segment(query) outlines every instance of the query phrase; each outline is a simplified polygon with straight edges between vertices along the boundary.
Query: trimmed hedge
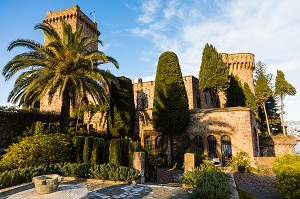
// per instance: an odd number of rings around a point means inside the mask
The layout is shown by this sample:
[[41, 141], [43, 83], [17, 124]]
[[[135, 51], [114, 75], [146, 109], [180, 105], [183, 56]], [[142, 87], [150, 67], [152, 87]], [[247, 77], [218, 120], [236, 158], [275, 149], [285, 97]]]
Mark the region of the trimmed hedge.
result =
[[277, 158], [276, 159], [273, 165], [273, 170], [276, 175], [276, 180], [279, 186], [279, 190], [282, 197], [288, 199], [296, 199], [300, 198], [300, 155], [295, 155], [287, 154]]
[[78, 163], [83, 163], [83, 150], [85, 141], [85, 137], [83, 136], [75, 136], [73, 140], [74, 147], [75, 157], [75, 162]]
[[37, 166], [62, 162], [69, 162], [72, 160], [72, 156], [71, 152], [72, 148], [72, 144], [71, 140], [69, 136], [64, 134], [55, 134], [43, 135], [39, 134], [37, 135], [31, 136], [23, 138], [19, 143], [16, 143], [10, 146], [9, 147], [0, 162], [0, 167], [5, 170], [10, 170], [16, 168], [21, 168], [31, 166]]
[[91, 165], [83, 163], [80, 164], [76, 163], [58, 163], [60, 164], [55, 164], [47, 166], [31, 167], [20, 168], [9, 171], [5, 171], [0, 174], [0, 188], [2, 188], [18, 184], [32, 181], [32, 177], [40, 175], [55, 173], [64, 176], [87, 178], [100, 179], [105, 180], [122, 181], [131, 182], [138, 179], [139, 175], [138, 171], [127, 167], [113, 166], [108, 164], [98, 165]]
[[94, 137], [90, 136], [89, 137], [85, 137], [85, 140], [83, 152], [83, 162], [86, 163], [91, 163], [91, 157], [93, 146]]
[[104, 151], [104, 139], [102, 138], [96, 138], [98, 137], [94, 138], [93, 147], [91, 158], [91, 163], [94, 164], [102, 164], [104, 163], [104, 159], [103, 155]]

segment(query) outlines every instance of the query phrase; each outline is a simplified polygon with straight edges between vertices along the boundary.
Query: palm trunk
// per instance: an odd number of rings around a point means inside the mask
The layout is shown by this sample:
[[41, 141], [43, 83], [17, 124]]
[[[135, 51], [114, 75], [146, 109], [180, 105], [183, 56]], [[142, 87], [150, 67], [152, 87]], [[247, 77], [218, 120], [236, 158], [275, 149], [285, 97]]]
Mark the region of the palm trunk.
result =
[[69, 87], [67, 84], [63, 92], [62, 97], [61, 117], [60, 120], [60, 129], [62, 133], [68, 133], [69, 128], [70, 116], [70, 102]]
[[263, 106], [266, 119], [266, 120], [268, 131], [269, 136], [271, 136], [270, 128], [269, 125], [268, 118], [266, 110], [265, 103]]
[[167, 138], [168, 139], [167, 144], [167, 162], [168, 166], [171, 165], [172, 159], [172, 136], [169, 135]]
[[284, 114], [283, 109], [284, 109], [283, 98], [284, 97], [280, 96], [281, 104], [281, 120], [282, 130], [284, 135], [287, 135], [285, 127], [284, 119], [283, 114]]

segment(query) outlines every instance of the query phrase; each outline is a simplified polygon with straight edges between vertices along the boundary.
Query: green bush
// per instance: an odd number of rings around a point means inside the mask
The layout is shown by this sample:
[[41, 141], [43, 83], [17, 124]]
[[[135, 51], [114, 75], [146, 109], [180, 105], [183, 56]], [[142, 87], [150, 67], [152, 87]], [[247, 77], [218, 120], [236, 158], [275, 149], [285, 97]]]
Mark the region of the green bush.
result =
[[228, 186], [228, 176], [224, 173], [223, 172], [216, 169], [213, 165], [207, 164], [201, 164], [201, 165], [195, 168], [194, 171], [190, 172], [189, 171], [184, 173], [183, 177], [181, 178], [181, 182], [192, 186], [193, 188], [190, 198], [196, 199], [201, 198], [205, 198], [224, 199], [229, 198], [231, 192]]
[[238, 189], [239, 198], [242, 199], [256, 199], [255, 194], [254, 196], [251, 192], [245, 191], [247, 190]]
[[104, 143], [104, 139], [102, 138], [96, 138], [98, 137], [94, 138], [93, 148], [91, 158], [91, 163], [94, 164], [102, 164], [104, 163], [103, 158]]
[[140, 151], [142, 149], [140, 145], [137, 141], [133, 141], [135, 142], [131, 142], [129, 143], [128, 152], [128, 166], [131, 167], [133, 166], [133, 156], [134, 152]]
[[277, 158], [276, 159], [273, 165], [273, 170], [276, 175], [276, 182], [277, 182], [279, 186], [279, 190], [282, 197], [288, 199], [293, 199], [300, 198], [300, 155], [295, 155], [287, 154]]
[[103, 158], [103, 163], [108, 164], [109, 162], [109, 153], [110, 141], [105, 141], [104, 143]]
[[0, 188], [2, 188], [18, 184], [32, 181], [32, 177], [40, 175], [55, 173], [64, 176], [84, 178], [93, 178], [97, 179], [122, 181], [131, 182], [138, 179], [139, 175], [138, 171], [130, 168], [124, 167], [112, 166], [107, 164], [99, 165], [91, 165], [84, 163], [79, 164], [77, 163], [58, 163], [54, 164], [36, 167], [30, 167], [20, 168], [0, 173]]
[[51, 134], [47, 135], [36, 135], [23, 138], [21, 142], [10, 145], [0, 162], [0, 167], [7, 169], [12, 169], [20, 167], [37, 166], [41, 165], [45, 165], [54, 163], [70, 161], [72, 160], [71, 151], [72, 147], [71, 140], [68, 135], [60, 134], [56, 134], [52, 135]]
[[138, 179], [139, 175], [139, 173], [138, 171], [127, 167], [121, 166], [115, 166], [107, 164], [102, 164], [104, 165], [93, 165], [90, 170], [90, 177], [92, 178], [105, 180], [122, 181], [131, 182]]
[[121, 165], [121, 139], [119, 138], [115, 138], [117, 139], [113, 139], [110, 141], [109, 152], [109, 164], [114, 165]]
[[231, 166], [233, 170], [243, 172], [250, 172], [252, 171], [252, 167], [250, 165], [250, 158], [247, 152], [242, 151], [238, 153], [237, 154], [237, 155], [232, 157], [230, 161], [228, 163], [229, 166]]
[[83, 150], [85, 141], [85, 137], [81, 136], [75, 136], [73, 140], [75, 156], [75, 162], [78, 163], [83, 163]]
[[91, 136], [87, 137], [85, 137], [85, 140], [83, 152], [83, 162], [86, 163], [91, 163], [91, 157], [93, 146], [93, 142], [94, 138]]
[[158, 169], [157, 163], [158, 159], [158, 155], [151, 151], [144, 150], [145, 156], [145, 179], [146, 181], [155, 182], [157, 181], [157, 167]]

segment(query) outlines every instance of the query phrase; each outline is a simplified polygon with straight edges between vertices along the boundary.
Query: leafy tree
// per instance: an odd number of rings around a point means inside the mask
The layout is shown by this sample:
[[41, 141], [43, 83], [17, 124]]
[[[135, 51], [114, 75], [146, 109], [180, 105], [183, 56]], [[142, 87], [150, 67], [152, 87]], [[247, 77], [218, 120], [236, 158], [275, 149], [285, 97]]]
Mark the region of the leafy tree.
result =
[[156, 131], [161, 133], [168, 138], [168, 164], [171, 164], [172, 148], [172, 136], [179, 134], [183, 132], [187, 126], [189, 122], [189, 115], [188, 100], [186, 91], [181, 72], [177, 55], [173, 52], [167, 51], [160, 55], [157, 68], [155, 82], [155, 86], [153, 108], [153, 126]]
[[226, 91], [226, 96], [227, 100], [226, 103], [226, 107], [235, 107], [240, 106], [244, 107], [246, 105], [245, 102], [245, 95], [243, 90], [242, 85], [238, 78], [232, 75], [229, 77], [230, 81], [229, 86], [227, 90]]
[[266, 103], [269, 98], [272, 94], [272, 90], [269, 88], [268, 83], [266, 77], [262, 74], [264, 73], [260, 73], [260, 74], [258, 77], [255, 87], [256, 102], [263, 108], [266, 119], [268, 131], [268, 133], [271, 137], [270, 129], [269, 125], [267, 112], [266, 109]]
[[87, 95], [96, 103], [101, 103], [107, 100], [107, 85], [109, 81], [114, 81], [114, 76], [107, 71], [98, 69], [97, 66], [108, 62], [112, 63], [118, 68], [118, 62], [111, 57], [107, 56], [102, 52], [97, 50], [89, 50], [91, 46], [103, 43], [96, 38], [83, 36], [83, 25], [73, 32], [71, 25], [62, 20], [61, 22], [62, 28], [61, 36], [48, 22], [44, 22], [35, 26], [35, 29], [41, 29], [49, 42], [46, 46], [32, 40], [18, 39], [14, 41], [9, 45], [8, 50], [10, 51], [16, 47], [27, 47], [30, 51], [17, 55], [10, 61], [6, 65], [3, 70], [3, 74], [8, 81], [13, 75], [22, 70], [23, 71], [17, 79], [15, 83], [14, 88], [9, 94], [8, 101], [16, 104], [19, 100], [19, 105], [29, 106], [33, 105], [44, 96], [48, 97], [49, 103], [51, 103], [55, 93], [58, 93], [62, 100], [61, 115], [61, 131], [65, 133], [68, 131], [70, 118], [70, 107], [71, 99], [80, 99]]
[[285, 96], [289, 95], [293, 95], [292, 96], [296, 94], [296, 90], [291, 84], [286, 81], [284, 73], [280, 70], [277, 70], [277, 74], [275, 84], [275, 95], [279, 96], [280, 100], [280, 106], [281, 112], [280, 110], [281, 117], [281, 121], [283, 133], [285, 135], [287, 134], [286, 131], [285, 127], [283, 113], [284, 115], [284, 105], [283, 101], [285, 97]]
[[134, 99], [133, 94], [132, 83], [130, 79], [125, 77], [119, 77], [119, 89], [116, 84], [112, 84], [111, 91], [109, 118], [109, 128], [110, 134], [114, 137], [124, 137], [132, 132], [134, 127], [134, 120], [135, 112]]
[[225, 63], [223, 62], [214, 46], [210, 44], [206, 44], [203, 51], [202, 57], [202, 61], [199, 74], [199, 86], [201, 91], [210, 91], [211, 97], [212, 100], [213, 98], [213, 104], [217, 107], [219, 107], [219, 103], [218, 92], [227, 90], [229, 80], [228, 78], [229, 74], [228, 69]]
[[250, 108], [255, 115], [257, 120], [260, 120], [258, 113], [258, 106], [256, 102], [255, 96], [251, 90], [248, 84], [246, 83], [244, 83], [243, 89], [245, 97], [245, 107], [246, 107]]

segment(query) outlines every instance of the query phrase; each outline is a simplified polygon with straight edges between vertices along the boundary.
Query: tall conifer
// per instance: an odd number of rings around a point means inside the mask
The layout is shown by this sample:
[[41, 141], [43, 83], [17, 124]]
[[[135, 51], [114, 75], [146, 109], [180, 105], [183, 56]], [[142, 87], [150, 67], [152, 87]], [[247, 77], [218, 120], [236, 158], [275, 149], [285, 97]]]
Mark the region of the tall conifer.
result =
[[268, 119], [268, 117], [266, 109], [266, 103], [268, 99], [269, 99], [272, 94], [272, 91], [268, 85], [268, 82], [266, 78], [263, 73], [260, 73], [256, 82], [255, 91], [255, 95], [257, 103], [263, 108], [266, 119], [268, 131], [268, 134], [271, 135]]
[[172, 136], [177, 135], [183, 132], [187, 126], [189, 122], [189, 113], [187, 93], [185, 87], [183, 80], [182, 75], [177, 56], [174, 52], [167, 51], [160, 55], [157, 67], [155, 82], [155, 86], [153, 106], [153, 125], [155, 130], [161, 133], [168, 138], [168, 164], [172, 163], [171, 162], [172, 150]]
[[246, 104], [245, 103], [246, 100], [242, 85], [238, 78], [232, 75], [231, 74], [230, 79], [229, 77], [230, 81], [228, 89], [226, 91], [226, 96], [227, 100], [226, 103], [226, 107], [235, 107], [240, 106], [245, 107]]
[[275, 84], [275, 95], [279, 96], [280, 100], [281, 118], [281, 122], [282, 126], [283, 134], [286, 135], [286, 131], [284, 121], [283, 115], [284, 113], [284, 107], [283, 100], [286, 95], [294, 95], [296, 94], [296, 90], [291, 84], [286, 81], [284, 73], [280, 70], [277, 70], [277, 74]]
[[228, 76], [229, 76], [229, 72], [227, 67], [225, 63], [223, 62], [214, 46], [210, 44], [206, 44], [203, 51], [202, 57], [202, 61], [199, 74], [199, 86], [201, 91], [210, 91], [211, 96], [212, 95], [213, 103], [216, 107], [220, 107], [219, 106], [218, 92], [227, 90], [228, 85], [229, 81]]

